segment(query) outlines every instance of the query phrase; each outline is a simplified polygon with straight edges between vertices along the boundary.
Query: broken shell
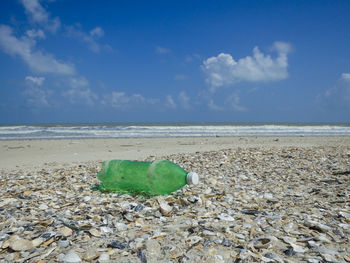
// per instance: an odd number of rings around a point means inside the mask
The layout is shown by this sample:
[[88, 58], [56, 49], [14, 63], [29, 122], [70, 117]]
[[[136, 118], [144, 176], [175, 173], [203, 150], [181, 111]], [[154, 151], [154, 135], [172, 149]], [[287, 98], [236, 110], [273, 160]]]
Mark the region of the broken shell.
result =
[[109, 254], [105, 253], [103, 253], [99, 256], [98, 261], [100, 263], [108, 263], [110, 261], [110, 257]]
[[77, 263], [81, 262], [81, 259], [77, 253], [73, 250], [70, 251], [59, 260], [62, 261], [66, 263]]
[[100, 237], [101, 235], [100, 231], [96, 230], [98, 229], [92, 228], [94, 229], [91, 229], [88, 231], [91, 235], [96, 237]]
[[26, 251], [32, 249], [34, 246], [31, 241], [21, 238], [17, 236], [14, 236], [13, 238], [12, 236], [9, 242], [9, 246], [12, 250], [17, 251]]
[[162, 202], [161, 204], [160, 202], [160, 206], [159, 208], [161, 213], [166, 216], [167, 215], [172, 211], [172, 207], [167, 204], [166, 202]]
[[68, 247], [70, 243], [70, 241], [68, 239], [64, 238], [62, 239], [60, 239], [57, 243], [59, 247], [64, 248]]
[[73, 231], [72, 229], [65, 226], [61, 227], [58, 231], [58, 233], [62, 234], [63, 236], [67, 237], [72, 235]]

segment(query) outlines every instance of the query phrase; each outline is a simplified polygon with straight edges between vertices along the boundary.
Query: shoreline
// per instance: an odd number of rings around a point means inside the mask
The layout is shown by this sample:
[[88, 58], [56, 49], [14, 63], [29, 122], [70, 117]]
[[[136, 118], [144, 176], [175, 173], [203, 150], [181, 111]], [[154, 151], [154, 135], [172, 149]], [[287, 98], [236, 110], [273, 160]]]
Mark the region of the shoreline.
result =
[[197, 138], [241, 138], [239, 139], [246, 138], [265, 138], [263, 137], [269, 138], [274, 137], [278, 138], [282, 137], [293, 138], [313, 138], [313, 137], [317, 138], [322, 137], [322, 138], [341, 137], [350, 137], [350, 135], [345, 134], [335, 135], [330, 134], [328, 135], [302, 135], [296, 134], [298, 135], [242, 135], [232, 136], [230, 135], [226, 136], [222, 135], [208, 136], [187, 136], [155, 137], [78, 137], [46, 138], [9, 138], [11, 139], [4, 138], [0, 138], [0, 142], [13, 141], [35, 141], [66, 140], [109, 140], [130, 139], [130, 140], [135, 139], [176, 139]]
[[182, 154], [240, 148], [271, 148], [294, 147], [335, 146], [350, 146], [350, 136], [248, 136], [246, 137], [181, 137], [159, 138], [124, 138], [70, 139], [31, 139], [9, 140], [0, 140], [0, 170], [8, 171], [22, 169], [41, 169], [47, 167], [55, 167], [70, 166], [91, 161], [100, 162], [111, 159], [126, 159], [139, 160], [151, 157], [156, 159], [166, 155], [177, 154]]

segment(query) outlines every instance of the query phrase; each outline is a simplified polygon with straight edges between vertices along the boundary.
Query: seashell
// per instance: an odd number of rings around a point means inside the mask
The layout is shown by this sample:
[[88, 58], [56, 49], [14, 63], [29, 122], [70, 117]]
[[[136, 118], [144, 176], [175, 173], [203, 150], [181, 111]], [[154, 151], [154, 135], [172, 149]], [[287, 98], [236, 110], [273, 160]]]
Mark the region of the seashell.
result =
[[125, 219], [129, 222], [133, 222], [134, 221], [134, 217], [131, 213], [127, 213], [123, 215], [124, 219]]
[[327, 232], [332, 230], [332, 228], [326, 225], [315, 221], [309, 220], [305, 222], [305, 225], [310, 228], [323, 232]]
[[342, 211], [341, 212], [340, 210], [339, 215], [347, 219], [350, 219], [350, 213]]
[[266, 237], [261, 237], [263, 238], [260, 238], [253, 240], [253, 244], [252, 244], [254, 248], [259, 249], [264, 248], [268, 248], [271, 244], [272, 242], [270, 238]]
[[141, 212], [143, 209], [143, 205], [141, 204], [137, 204], [134, 209], [135, 212]]
[[109, 254], [105, 253], [102, 253], [98, 258], [98, 262], [101, 263], [106, 263], [110, 262], [110, 258]]
[[350, 230], [350, 224], [344, 224], [342, 223], [337, 225], [344, 229], [349, 230]]
[[45, 204], [41, 204], [38, 208], [40, 210], [47, 210], [48, 208], [49, 207]]
[[100, 231], [99, 231], [95, 228], [93, 228], [88, 231], [92, 236], [97, 237], [101, 237], [101, 235]]
[[46, 239], [42, 238], [43, 237], [39, 237], [37, 238], [36, 238], [31, 241], [33, 246], [36, 247], [42, 244]]
[[59, 259], [61, 261], [67, 263], [78, 263], [82, 261], [78, 254], [73, 250], [69, 251], [66, 255], [63, 255], [63, 257]]
[[107, 247], [122, 249], [125, 249], [126, 248], [126, 244], [120, 242], [116, 240], [112, 241], [110, 244], [109, 243]]
[[316, 259], [310, 258], [306, 261], [309, 263], [320, 263], [320, 259]]
[[146, 251], [151, 254], [153, 253], [154, 254], [159, 255], [160, 253], [161, 248], [160, 245], [157, 241], [158, 240], [152, 239], [148, 239], [150, 240], [147, 240], [145, 245], [146, 247]]
[[87, 250], [83, 256], [83, 259], [87, 261], [91, 261], [97, 259], [99, 257], [99, 253], [94, 249], [91, 249]]
[[159, 208], [159, 209], [162, 214], [163, 215], [167, 216], [172, 210], [172, 207], [168, 205], [169, 204], [165, 202], [161, 202]]
[[26, 251], [32, 249], [34, 246], [32, 242], [28, 240], [21, 238], [17, 236], [12, 236], [9, 241], [8, 246], [9, 247], [13, 250], [16, 251]]
[[114, 232], [112, 231], [114, 230], [109, 227], [103, 226], [104, 227], [100, 227], [101, 233], [102, 234], [106, 234]]
[[234, 218], [231, 216], [224, 213], [221, 213], [218, 217], [220, 220], [225, 221], [231, 222], [234, 221]]
[[69, 246], [70, 242], [68, 239], [64, 238], [59, 240], [58, 241], [57, 243], [60, 248], [65, 248]]
[[185, 239], [187, 240], [185, 240], [188, 244], [189, 246], [191, 246], [198, 243], [202, 240], [202, 238], [198, 236], [191, 236]]
[[314, 240], [324, 243], [332, 243], [326, 236], [325, 234], [315, 234], [314, 236]]
[[328, 262], [337, 262], [337, 260], [334, 256], [333, 254], [320, 253], [323, 259], [327, 261]]
[[72, 235], [73, 231], [71, 228], [64, 226], [60, 228], [59, 227], [58, 233], [62, 234], [63, 236], [67, 237]]
[[294, 251], [292, 246], [290, 246], [285, 250], [282, 252], [287, 256], [293, 256], [297, 253]]
[[83, 199], [84, 202], [89, 202], [91, 200], [91, 196], [85, 196]]
[[123, 231], [127, 230], [127, 225], [123, 223], [118, 222], [114, 224], [116, 225], [115, 226], [118, 231]]
[[294, 243], [296, 242], [296, 238], [287, 236], [283, 236], [282, 239], [285, 243], [289, 244]]
[[208, 236], [213, 236], [216, 234], [213, 232], [208, 230], [204, 230], [202, 233], [203, 235]]
[[169, 250], [171, 259], [175, 259], [178, 258], [183, 255], [183, 251], [179, 248], [175, 247], [172, 247], [170, 251]]
[[306, 249], [305, 249], [299, 245], [292, 243], [290, 243], [291, 246], [296, 253], [305, 253]]
[[307, 242], [310, 248], [311, 247], [316, 247], [320, 246], [320, 244], [312, 240], [308, 241]]
[[258, 210], [252, 209], [245, 209], [241, 210], [241, 213], [249, 215], [256, 215], [260, 213]]
[[239, 233], [235, 234], [235, 236], [239, 239], [245, 240], [245, 236], [243, 234]]

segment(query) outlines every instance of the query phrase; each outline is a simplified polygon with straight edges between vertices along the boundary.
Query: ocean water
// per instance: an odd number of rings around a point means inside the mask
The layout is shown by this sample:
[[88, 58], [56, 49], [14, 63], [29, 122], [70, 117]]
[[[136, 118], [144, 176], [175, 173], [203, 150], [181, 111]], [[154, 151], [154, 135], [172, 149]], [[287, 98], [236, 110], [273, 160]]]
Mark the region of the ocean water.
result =
[[227, 123], [177, 123], [161, 124], [157, 123], [149, 124], [134, 123], [130, 124], [110, 123], [106, 124], [58, 124], [28, 125], [0, 125], [0, 140], [21, 139], [72, 139], [95, 138], [148, 138], [181, 137], [218, 137], [231, 136], [235, 137], [254, 136], [350, 136], [350, 123], [342, 124], [323, 124], [305, 123], [301, 124], [291, 123]]

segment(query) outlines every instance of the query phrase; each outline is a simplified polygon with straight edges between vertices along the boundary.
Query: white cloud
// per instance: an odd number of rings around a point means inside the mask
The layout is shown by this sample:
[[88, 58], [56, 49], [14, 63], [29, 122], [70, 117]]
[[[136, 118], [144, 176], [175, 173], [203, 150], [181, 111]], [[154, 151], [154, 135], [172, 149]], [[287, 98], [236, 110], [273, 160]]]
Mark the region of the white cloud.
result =
[[[104, 35], [104, 30], [100, 27], [96, 27], [93, 29], [88, 33], [82, 31], [79, 25], [75, 25], [77, 26], [68, 26], [66, 27], [68, 36], [76, 39], [87, 44], [89, 49], [96, 53], [100, 52], [101, 48], [101, 45], [96, 41]], [[108, 46], [109, 50], [112, 47]]]
[[156, 46], [155, 48], [155, 52], [158, 54], [166, 54], [171, 52], [171, 49], [159, 46]]
[[37, 86], [41, 86], [43, 83], [45, 79], [44, 77], [40, 77], [26, 76], [25, 79], [28, 82], [26, 83], [30, 83], [33, 84]]
[[54, 33], [57, 31], [61, 24], [59, 19], [58, 17], [51, 19], [49, 13], [43, 8], [39, 2], [39, 0], [21, 0], [21, 4], [22, 3], [29, 18], [33, 23], [36, 23], [43, 26], [48, 30]]
[[38, 29], [39, 30], [33, 29], [31, 30], [27, 30], [26, 33], [27, 36], [32, 39], [38, 38], [39, 39], [43, 39], [45, 38], [45, 34], [42, 30]]
[[27, 87], [25, 89], [22, 93], [26, 100], [27, 105], [31, 107], [33, 109], [35, 109], [43, 107], [48, 107], [50, 106], [49, 101], [49, 97], [52, 95], [52, 91], [47, 89], [41, 88], [45, 79], [44, 77], [40, 77], [26, 76], [25, 79]]
[[125, 111], [130, 110], [143, 108], [157, 105], [158, 106], [160, 105], [160, 101], [159, 99], [151, 98], [147, 98], [139, 94], [135, 94], [129, 95], [124, 92], [113, 91], [113, 92], [106, 94], [103, 95], [103, 99], [101, 102], [103, 105], [110, 106], [117, 109]]
[[0, 25], [0, 48], [6, 53], [10, 55], [17, 55], [28, 65], [30, 69], [38, 73], [50, 73], [57, 74], [70, 75], [75, 74], [75, 70], [73, 65], [62, 63], [58, 61], [50, 54], [44, 53], [40, 51], [35, 51], [33, 50], [36, 44], [35, 40], [25, 37], [20, 38], [16, 38], [12, 33], [12, 28], [8, 26], [4, 25]]
[[340, 101], [338, 102], [345, 101], [350, 103], [350, 74], [348, 73], [343, 73], [341, 76], [341, 78], [335, 86], [329, 89], [325, 92], [325, 98], [331, 100]]
[[50, 106], [49, 101], [49, 97], [51, 96], [52, 92], [51, 90], [47, 90], [40, 88], [36, 86], [29, 86], [31, 87], [27, 87], [22, 94], [24, 96], [25, 96], [27, 104], [31, 107], [35, 109], [36, 108], [44, 107], [48, 107]]
[[184, 91], [183, 91], [179, 93], [178, 98], [179, 101], [181, 106], [185, 109], [190, 109], [191, 107], [190, 103], [190, 99]]
[[245, 111], [246, 109], [246, 108], [240, 105], [240, 98], [238, 94], [237, 93], [233, 93], [225, 100], [225, 104], [237, 111]]
[[63, 96], [67, 97], [69, 100], [71, 104], [85, 104], [91, 106], [95, 105], [95, 103], [98, 98], [98, 96], [89, 88], [81, 88], [77, 89], [70, 89], [63, 93]]
[[43, 22], [47, 22], [49, 18], [49, 14], [46, 11], [40, 4], [38, 0], [21, 0], [22, 3], [25, 8], [26, 12], [31, 18], [34, 22], [43, 23]]
[[104, 99], [104, 104], [110, 105], [110, 106], [124, 110], [134, 108], [135, 106], [139, 106], [143, 104], [148, 102], [146, 98], [139, 94], [134, 94], [129, 96], [124, 92], [116, 92], [114, 91], [110, 94], [105, 94]]
[[68, 98], [70, 103], [73, 104], [81, 104], [85, 105], [93, 106], [98, 99], [98, 95], [91, 90], [88, 86], [89, 86], [89, 82], [83, 77], [79, 77], [81, 78], [72, 78], [70, 79], [68, 84], [70, 88], [66, 91], [62, 93], [64, 97]]
[[216, 90], [218, 87], [226, 85], [232, 85], [239, 82], [249, 82], [272, 81], [282, 80], [288, 77], [287, 67], [288, 65], [287, 55], [291, 49], [289, 43], [279, 42], [275, 42], [273, 48], [277, 53], [278, 57], [273, 58], [269, 55], [265, 55], [260, 51], [258, 47], [254, 47], [253, 52], [253, 56], [249, 56], [242, 58], [237, 61], [229, 54], [221, 53], [218, 56], [209, 58], [203, 62], [202, 68], [207, 76], [206, 80], [209, 85], [212, 92]]
[[69, 81], [69, 86], [74, 89], [84, 88], [89, 86], [89, 84], [88, 80], [84, 77], [77, 77], [73, 78], [70, 78]]
[[343, 73], [338, 81], [335, 86], [327, 90], [322, 94], [320, 94], [316, 97], [316, 101], [321, 105], [324, 107], [343, 108], [349, 108], [350, 110], [350, 74], [348, 73]]
[[104, 32], [102, 28], [100, 27], [96, 27], [90, 31], [90, 35], [93, 37], [99, 38], [103, 36], [104, 36]]
[[167, 95], [166, 98], [166, 105], [168, 108], [175, 109], [177, 107], [176, 104], [173, 99], [171, 95]]
[[341, 78], [346, 81], [348, 81], [349, 80], [350, 82], [350, 73], [343, 73]]
[[224, 108], [219, 106], [214, 103], [213, 99], [209, 99], [209, 101], [207, 105], [208, 105], [209, 109], [217, 111], [220, 111], [224, 109]]

